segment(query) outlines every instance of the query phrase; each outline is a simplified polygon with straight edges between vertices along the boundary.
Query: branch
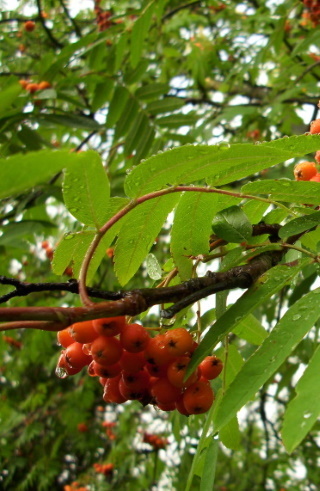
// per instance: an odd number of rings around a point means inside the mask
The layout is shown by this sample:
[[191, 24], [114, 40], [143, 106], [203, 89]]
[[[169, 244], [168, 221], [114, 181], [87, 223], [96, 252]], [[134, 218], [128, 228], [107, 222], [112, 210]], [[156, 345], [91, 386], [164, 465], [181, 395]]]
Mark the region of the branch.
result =
[[63, 0], [59, 0], [59, 2], [62, 7], [64, 11], [66, 16], [72, 24], [74, 28], [74, 30], [78, 37], [81, 38], [82, 36], [81, 30], [80, 29], [78, 25], [74, 19], [70, 14]]
[[38, 16], [41, 23], [46, 33], [52, 44], [56, 47], [60, 49], [63, 48], [63, 44], [58, 41], [53, 35], [51, 31], [47, 26], [45, 20], [42, 15], [41, 1], [40, 0], [36, 0], [36, 2], [38, 10]]
[[167, 13], [162, 17], [162, 21], [164, 21], [169, 18], [171, 17], [181, 10], [194, 6], [199, 5], [203, 2], [199, 1], [193, 1], [188, 3], [177, 7], [173, 9]]

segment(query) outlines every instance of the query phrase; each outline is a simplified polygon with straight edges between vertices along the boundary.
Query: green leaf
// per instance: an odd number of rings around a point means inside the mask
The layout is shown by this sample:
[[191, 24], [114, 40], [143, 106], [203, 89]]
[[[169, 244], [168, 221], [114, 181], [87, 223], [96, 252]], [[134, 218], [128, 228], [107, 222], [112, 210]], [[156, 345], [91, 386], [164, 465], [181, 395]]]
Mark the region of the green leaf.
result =
[[131, 43], [130, 58], [132, 67], [136, 67], [140, 59], [144, 45], [144, 41], [147, 35], [150, 26], [152, 15], [154, 8], [154, 1], [152, 1], [145, 9], [141, 16], [136, 20], [133, 26], [131, 36]]
[[236, 413], [242, 406], [252, 399], [261, 386], [272, 376], [314, 324], [320, 316], [320, 288], [307, 294], [293, 305], [284, 315], [270, 334], [263, 343], [244, 365], [227, 390], [223, 399], [217, 411], [215, 421], [218, 429], [224, 426]]
[[114, 258], [115, 266], [115, 271], [121, 285], [125, 285], [132, 277], [136, 272], [148, 253], [164, 222], [168, 215], [175, 205], [179, 198], [178, 192], [176, 195], [169, 195], [163, 196], [147, 201], [133, 209], [127, 216], [122, 225], [116, 245]]
[[155, 120], [155, 122], [159, 127], [174, 128], [178, 128], [182, 126], [190, 126], [194, 125], [197, 121], [199, 117], [194, 112], [186, 114], [184, 114], [180, 113], [162, 117]]
[[314, 231], [312, 231], [305, 234], [300, 239], [303, 246], [308, 248], [316, 252], [320, 251], [319, 250], [320, 244], [320, 229], [318, 228]]
[[202, 360], [206, 356], [211, 353], [216, 344], [229, 332], [238, 326], [242, 320], [250, 314], [256, 308], [281, 289], [285, 285], [292, 280], [297, 273], [310, 262], [307, 258], [297, 266], [290, 267], [282, 265], [276, 266], [259, 277], [257, 281], [221, 316], [205, 335], [198, 347], [193, 354], [192, 359], [188, 367], [186, 377], [190, 374]]
[[282, 239], [292, 235], [298, 234], [312, 228], [317, 226], [320, 222], [320, 211], [308, 215], [294, 219], [289, 222], [282, 227], [279, 232], [279, 235]]
[[242, 187], [242, 192], [247, 194], [260, 195], [260, 194], [267, 195], [272, 199], [284, 202], [297, 203], [314, 204], [318, 204], [319, 200], [319, 183], [303, 181], [292, 181], [284, 179], [282, 180], [266, 180], [249, 183]]
[[17, 99], [22, 90], [21, 86], [15, 81], [13, 84], [7, 87], [3, 90], [1, 91], [0, 96], [0, 117], [5, 116], [7, 111]]
[[238, 421], [235, 415], [227, 424], [223, 426], [219, 432], [219, 435], [222, 443], [228, 448], [232, 450], [239, 450], [241, 446], [241, 435]]
[[97, 131], [101, 129], [101, 125], [93, 119], [84, 116], [72, 114], [52, 114], [42, 115], [37, 117], [38, 121], [47, 121], [56, 125], [60, 125], [72, 128], [77, 128], [86, 130]]
[[27, 154], [16, 154], [6, 159], [0, 159], [0, 172], [1, 176], [0, 185], [0, 198], [4, 198], [24, 192], [37, 185], [47, 180], [63, 169], [78, 161], [81, 156], [86, 154], [78, 154], [63, 150], [54, 151], [51, 149], [49, 150], [43, 150], [36, 152], [31, 152]]
[[252, 344], [256, 345], [260, 345], [268, 335], [268, 333], [263, 327], [253, 314], [250, 314], [242, 320], [237, 326], [236, 328], [232, 329], [233, 333], [240, 338], [245, 340]]
[[135, 95], [138, 98], [147, 101], [156, 99], [160, 96], [166, 94], [170, 89], [170, 88], [169, 84], [161, 83], [149, 83], [151, 84], [144, 85], [136, 90]]
[[270, 206], [269, 203], [264, 202], [251, 199], [246, 202], [242, 207], [242, 208], [250, 222], [254, 224], [258, 223], [262, 218], [265, 212], [268, 208]]
[[222, 195], [206, 193], [198, 193], [186, 192], [181, 198], [176, 210], [171, 235], [171, 250], [174, 261], [179, 270], [179, 274], [182, 280], [190, 279], [192, 265], [192, 261], [186, 257], [192, 255], [209, 254], [209, 241], [212, 219], [218, 211], [235, 202], [239, 202], [239, 199]]
[[111, 79], [106, 79], [106, 80], [96, 85], [92, 101], [92, 110], [95, 112], [99, 109], [108, 101], [109, 101], [114, 87], [114, 83]]
[[110, 191], [110, 186], [108, 178], [98, 153], [93, 151], [89, 151], [81, 153], [77, 162], [66, 170], [63, 185], [63, 194], [65, 203], [71, 214], [81, 222], [88, 225], [93, 225], [98, 229], [105, 223], [109, 213], [108, 207]]
[[211, 437], [209, 444], [205, 451], [204, 460], [203, 470], [201, 474], [200, 491], [212, 491], [214, 485], [215, 479], [217, 460], [219, 447], [217, 439]]
[[247, 240], [251, 237], [252, 233], [252, 227], [246, 215], [239, 206], [233, 206], [219, 212], [214, 218], [212, 227], [215, 234], [220, 238], [232, 243], [240, 243]]
[[318, 347], [309, 361], [308, 365], [296, 386], [296, 397], [290, 401], [285, 412], [284, 417], [283, 425], [281, 433], [283, 442], [287, 451], [291, 453], [300, 443], [311, 429], [316, 421], [320, 413], [320, 393], [316, 388], [318, 387], [320, 364], [320, 345]]
[[143, 113], [139, 112], [135, 119], [132, 123], [128, 134], [125, 142], [124, 151], [126, 155], [130, 155], [135, 148], [141, 154], [145, 153], [144, 152], [146, 142], [149, 140], [148, 135], [154, 134], [154, 133], [150, 126], [149, 122], [149, 118]]
[[114, 94], [112, 98], [109, 106], [108, 115], [106, 121], [106, 126], [111, 129], [119, 119], [121, 114], [127, 103], [129, 96], [128, 90], [124, 87], [119, 85], [115, 89]]
[[[55, 274], [62, 275], [66, 268], [72, 263], [73, 277], [78, 278], [83, 260], [88, 248], [95, 236], [95, 232], [83, 230], [81, 232], [65, 234], [56, 247], [52, 263], [52, 268]], [[122, 220], [119, 220], [116, 224], [112, 226], [104, 236], [99, 245], [90, 263], [88, 274], [88, 282], [91, 281], [102, 260], [105, 256], [106, 250], [111, 244], [121, 228]], [[129, 201], [124, 198], [110, 198], [108, 206], [109, 214], [106, 219], [108, 219], [115, 215], [117, 211], [124, 207]]]
[[35, 234], [39, 234], [43, 233], [46, 229], [55, 228], [58, 226], [53, 223], [39, 220], [25, 220], [18, 222], [12, 222], [8, 224], [1, 227], [3, 234], [0, 238], [0, 245], [5, 245], [9, 244], [14, 247], [15, 241], [19, 238], [24, 238], [31, 237], [33, 238]]
[[129, 130], [131, 126], [134, 122], [139, 109], [137, 101], [133, 98], [129, 98], [117, 123], [115, 131], [115, 139], [125, 135]]
[[152, 102], [148, 105], [146, 109], [149, 114], [154, 115], [160, 114], [162, 113], [171, 112], [181, 108], [185, 103], [183, 99], [177, 97], [169, 96], [162, 99]]
[[[204, 179], [209, 179], [212, 186], [226, 184], [245, 177], [291, 158], [301, 156], [320, 148], [320, 135], [303, 135], [285, 138], [258, 145], [249, 144], [217, 145], [208, 146], [200, 145], [187, 145], [172, 149], [151, 157], [142, 163], [129, 174], [125, 182], [126, 195], [134, 197], [142, 195], [152, 191], [165, 188], [168, 184], [172, 185], [185, 184]], [[311, 183], [299, 182], [298, 184], [313, 185], [317, 187], [317, 183]]]

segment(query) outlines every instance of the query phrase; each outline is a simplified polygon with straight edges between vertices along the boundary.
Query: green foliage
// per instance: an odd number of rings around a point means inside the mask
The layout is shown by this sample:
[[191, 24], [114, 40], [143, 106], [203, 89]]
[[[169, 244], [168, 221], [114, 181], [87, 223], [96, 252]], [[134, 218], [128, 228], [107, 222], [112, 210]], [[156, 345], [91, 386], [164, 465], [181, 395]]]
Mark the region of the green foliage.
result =
[[[128, 291], [158, 287], [155, 296], [161, 295], [162, 287], [176, 287], [197, 294], [197, 278], [215, 278], [214, 273], [222, 274], [225, 282], [215, 296], [208, 288], [200, 299], [194, 297], [172, 320], [160, 318], [160, 310], [173, 304], [175, 297], [132, 318], [150, 328], [187, 327], [199, 344], [188, 367], [191, 372], [207, 354], [215, 353], [225, 363], [222, 375], [210, 382], [217, 398], [208, 413], [187, 418], [176, 411], [169, 413], [132, 401], [120, 406], [103, 402], [101, 384], [83, 372], [62, 380], [54, 375], [59, 351], [54, 333], [25, 329], [0, 333], [0, 442], [0, 489], [66, 491], [74, 480], [91, 491], [158, 489], [202, 490], [320, 489], [317, 461], [319, 431], [317, 378], [319, 370], [319, 182], [294, 181], [293, 166], [303, 160], [313, 161], [313, 153], [320, 149], [320, 136], [308, 134], [310, 120], [318, 118], [319, 78], [319, 20], [302, 14], [311, 13], [302, 1], [184, 2], [161, 0], [95, 2], [90, 6], [58, 0], [3, 2], [0, 83], [0, 225], [0, 308], [22, 307], [28, 320], [31, 306], [50, 314], [52, 308], [80, 307], [80, 297], [61, 288], [43, 291], [38, 286], [84, 279], [89, 286], [110, 294], [124, 287]], [[230, 291], [230, 276], [235, 283], [241, 271], [251, 272], [257, 263], [266, 265], [265, 272], [244, 292]], [[157, 450], [143, 442], [144, 431], [170, 438], [165, 449]], [[278, 232], [254, 235], [252, 225], [282, 225]], [[51, 87], [31, 93], [19, 83], [48, 81]], [[107, 476], [95, 471], [93, 464], [114, 463], [114, 472]], [[18, 286], [16, 297], [13, 293], [18, 282], [36, 285], [30, 295]], [[36, 28], [28, 33], [23, 24], [30, 16]], [[86, 278], [83, 262], [90, 259]], [[87, 431], [78, 430], [78, 423], [85, 423]], [[291, 471], [302, 468], [305, 478]], [[107, 428], [102, 423], [116, 423]]]

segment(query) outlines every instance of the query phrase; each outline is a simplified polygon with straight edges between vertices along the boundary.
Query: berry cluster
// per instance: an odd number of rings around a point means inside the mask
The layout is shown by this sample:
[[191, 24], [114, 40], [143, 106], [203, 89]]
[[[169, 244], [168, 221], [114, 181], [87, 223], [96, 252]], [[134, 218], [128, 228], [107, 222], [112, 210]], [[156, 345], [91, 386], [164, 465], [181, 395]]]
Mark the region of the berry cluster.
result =
[[206, 357], [188, 379], [184, 380], [186, 371], [193, 352], [197, 345], [188, 331], [183, 328], [175, 328], [151, 338], [147, 330], [140, 324], [127, 324], [124, 317], [114, 317], [76, 323], [58, 333], [58, 342], [65, 348], [59, 358], [56, 371], [57, 375], [62, 378], [78, 373], [84, 366], [88, 366], [89, 376], [98, 377], [104, 389], [103, 398], [105, 402], [121, 404], [129, 400], [139, 400], [143, 405], [152, 404], [165, 411], [177, 410], [184, 415], [199, 414], [208, 411], [214, 400], [214, 395], [209, 382], [221, 373], [223, 365], [220, 359], [214, 356]]
[[63, 489], [65, 491], [89, 491], [87, 487], [85, 486], [83, 486], [76, 481], [75, 481], [69, 485], [65, 485]]
[[31, 94], [35, 93], [35, 92], [47, 89], [51, 87], [51, 84], [47, 81], [42, 81], [38, 83], [33, 83], [29, 80], [20, 79], [19, 82], [20, 86]]
[[112, 23], [113, 22], [109, 20], [112, 15], [113, 14], [109, 11], [103, 11], [103, 10], [99, 5], [100, 1], [99, 0], [95, 0], [94, 10], [96, 14], [96, 19], [98, 27], [98, 30], [101, 32], [106, 30], [111, 27]]
[[[296, 180], [301, 181], [307, 181], [320, 182], [320, 173], [318, 170], [317, 165], [313, 162], [305, 161], [298, 164], [294, 167], [294, 175]], [[320, 119], [315, 119], [317, 120], [312, 121], [310, 125], [310, 134], [320, 134]], [[318, 165], [320, 163], [320, 150], [315, 153], [315, 159]]]
[[308, 14], [308, 18], [312, 21], [314, 27], [316, 27], [320, 22], [320, 1], [318, 0], [303, 0], [303, 3], [308, 10], [309, 11], [305, 13]]
[[164, 449], [168, 444], [168, 440], [155, 434], [150, 434], [145, 432], [143, 436], [143, 442], [148, 444], [152, 446], [154, 450]]
[[94, 463], [93, 466], [96, 472], [99, 473], [100, 473], [106, 476], [109, 476], [113, 474], [114, 466], [114, 464], [110, 463], [104, 464]]

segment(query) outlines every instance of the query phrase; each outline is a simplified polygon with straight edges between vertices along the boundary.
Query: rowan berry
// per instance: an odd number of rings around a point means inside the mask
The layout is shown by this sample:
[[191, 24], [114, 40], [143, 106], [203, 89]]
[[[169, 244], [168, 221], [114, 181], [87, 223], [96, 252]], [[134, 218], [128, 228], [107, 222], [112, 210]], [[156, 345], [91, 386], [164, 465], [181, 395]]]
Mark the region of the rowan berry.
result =
[[120, 360], [123, 351], [119, 340], [113, 337], [100, 336], [94, 340], [91, 346], [91, 353], [94, 360], [98, 363], [102, 365], [107, 366], [112, 365]]
[[118, 317], [114, 317], [97, 319], [93, 321], [93, 325], [95, 330], [101, 335], [108, 336], [115, 336], [121, 333], [126, 324], [125, 316], [120, 316]]
[[202, 376], [209, 380], [211, 380], [217, 377], [221, 372], [223, 368], [223, 364], [221, 360], [215, 356], [214, 355], [212, 356], [208, 356], [201, 362], [199, 366], [200, 372]]
[[121, 378], [126, 386], [131, 389], [147, 389], [149, 386], [150, 377], [146, 371], [141, 370], [141, 371], [135, 374], [125, 373], [127, 372], [122, 372], [122, 374]]
[[92, 357], [85, 354], [82, 349], [82, 344], [77, 342], [74, 342], [67, 347], [65, 351], [66, 359], [68, 364], [73, 368], [81, 368], [85, 366], [90, 364], [92, 360]]
[[24, 23], [24, 28], [27, 32], [31, 32], [34, 31], [36, 25], [34, 21], [29, 20]]
[[81, 432], [86, 432], [88, 431], [88, 427], [86, 423], [79, 423], [77, 426], [78, 431]]
[[190, 375], [186, 381], [184, 381], [184, 377], [189, 363], [190, 363], [190, 358], [186, 356], [182, 356], [177, 358], [174, 362], [170, 364], [167, 370], [167, 377], [170, 383], [176, 387], [180, 388], [189, 386], [193, 383], [197, 381], [197, 373], [195, 372]]
[[320, 132], [320, 119], [315, 119], [317, 120], [312, 121], [310, 125], [310, 133], [313, 134], [319, 134]]
[[310, 181], [315, 182], [320, 182], [320, 173], [318, 173], [310, 179]]
[[176, 409], [176, 405], [175, 402], [169, 403], [164, 404], [164, 403], [157, 402], [157, 407], [163, 411], [168, 412], [172, 411]]
[[60, 345], [66, 348], [71, 344], [73, 344], [75, 341], [71, 335], [70, 336], [69, 328], [67, 328], [63, 330], [58, 332], [57, 335], [57, 340]]
[[320, 150], [318, 150], [315, 154], [315, 159], [318, 164], [320, 164]]
[[148, 345], [145, 350], [145, 356], [147, 361], [151, 364], [160, 366], [167, 365], [174, 360], [175, 356], [169, 351], [167, 346], [165, 343], [166, 339], [164, 334], [160, 334], [152, 338], [151, 338]]
[[214, 394], [210, 386], [203, 382], [198, 381], [187, 388], [183, 396], [183, 403], [186, 410], [189, 414], [200, 414], [208, 411], [212, 404], [214, 400]]
[[29, 80], [22, 80], [24, 79], [20, 80], [19, 81], [20, 86], [24, 89], [26, 89], [27, 85], [31, 83], [30, 82]]
[[47, 89], [51, 87], [51, 84], [47, 81], [41, 81], [38, 85], [38, 90], [43, 90]]
[[190, 351], [193, 347], [193, 339], [190, 333], [186, 329], [182, 328], [176, 328], [166, 332], [164, 336], [164, 342], [167, 347], [168, 351], [172, 353], [172, 355], [176, 356], [180, 356], [185, 354]]
[[121, 377], [119, 374], [118, 376], [114, 378], [108, 379], [107, 380], [104, 386], [104, 389], [103, 398], [105, 402], [108, 402], [120, 404], [126, 401], [128, 399], [124, 397], [123, 397], [119, 390], [119, 384]]
[[161, 404], [165, 404], [175, 402], [180, 397], [181, 391], [180, 389], [174, 386], [169, 382], [167, 378], [159, 378], [151, 387], [151, 393], [154, 398]]
[[68, 376], [77, 374], [81, 371], [82, 367], [78, 368], [74, 368], [69, 365], [67, 361], [66, 356], [65, 350], [61, 352], [56, 368], [56, 373], [60, 378], [64, 378]]
[[93, 342], [99, 335], [95, 329], [94, 330], [93, 321], [88, 321], [80, 322], [72, 324], [69, 328], [69, 332], [72, 338], [79, 343], [85, 344]]
[[145, 366], [146, 362], [144, 352], [132, 353], [129, 352], [123, 349], [123, 353], [119, 363], [122, 369], [123, 370], [128, 373], [134, 374], [139, 372]]
[[294, 175], [296, 180], [301, 181], [308, 181], [317, 173], [317, 169], [315, 164], [316, 163], [312, 162], [305, 161], [298, 164], [294, 167]]
[[131, 324], [126, 326], [123, 330], [120, 335], [120, 341], [123, 348], [130, 352], [139, 352], [144, 350], [147, 346], [150, 340], [150, 337], [148, 333], [144, 328], [144, 327], [139, 324]]
[[[149, 394], [149, 390], [145, 387], [138, 387], [136, 388], [130, 387], [126, 384], [122, 378], [121, 378], [119, 382], [119, 390], [121, 395], [128, 400], [136, 400], [143, 401], [146, 397], [148, 400]], [[148, 402], [146, 403], [149, 403], [149, 399]]]
[[88, 368], [88, 372], [90, 376], [98, 376], [104, 378], [111, 378], [115, 377], [120, 374], [121, 370], [121, 366], [117, 363], [107, 366], [100, 365], [100, 364], [93, 360], [90, 364]]
[[175, 402], [175, 406], [179, 413], [186, 416], [189, 416], [190, 414], [185, 407], [183, 400], [183, 395]]
[[30, 83], [26, 86], [26, 90], [32, 94], [39, 90], [39, 87], [37, 83]]

